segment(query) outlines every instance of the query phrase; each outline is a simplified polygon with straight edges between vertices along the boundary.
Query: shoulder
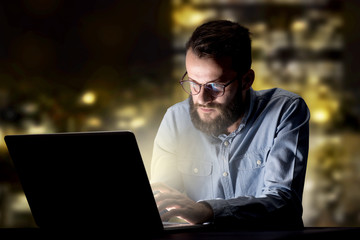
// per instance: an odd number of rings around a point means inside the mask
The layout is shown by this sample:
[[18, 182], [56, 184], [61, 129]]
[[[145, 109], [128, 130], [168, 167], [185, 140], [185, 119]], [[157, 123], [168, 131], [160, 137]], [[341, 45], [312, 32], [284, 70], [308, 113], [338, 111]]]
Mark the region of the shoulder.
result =
[[271, 89], [257, 91], [253, 91], [253, 98], [254, 102], [257, 106], [261, 108], [264, 107], [273, 107], [277, 108], [281, 107], [281, 108], [285, 107], [286, 108], [291, 106], [292, 105], [297, 105], [301, 106], [305, 109], [307, 109], [307, 106], [303, 98], [299, 95], [295, 93], [279, 88], [275, 88]]
[[167, 127], [169, 132], [170, 131], [174, 131], [179, 132], [184, 131], [184, 129], [188, 128], [192, 125], [189, 112], [189, 99], [187, 99], [183, 101], [175, 104], [167, 109], [162, 121], [162, 125]]
[[256, 99], [261, 100], [269, 101], [280, 100], [290, 100], [303, 99], [299, 95], [289, 91], [279, 88], [274, 88], [270, 89], [257, 91], [253, 91], [255, 92]]
[[177, 103], [168, 108], [166, 114], [177, 115], [181, 116], [187, 113], [188, 115], [189, 111], [189, 99], [187, 99], [185, 100]]
[[274, 119], [279, 118], [283, 118], [290, 114], [301, 116], [308, 120], [310, 113], [307, 105], [301, 96], [297, 94], [283, 89], [278, 88], [274, 88], [270, 89], [258, 91], [252, 91], [252, 100], [254, 115], [257, 116], [266, 113], [266, 116]]

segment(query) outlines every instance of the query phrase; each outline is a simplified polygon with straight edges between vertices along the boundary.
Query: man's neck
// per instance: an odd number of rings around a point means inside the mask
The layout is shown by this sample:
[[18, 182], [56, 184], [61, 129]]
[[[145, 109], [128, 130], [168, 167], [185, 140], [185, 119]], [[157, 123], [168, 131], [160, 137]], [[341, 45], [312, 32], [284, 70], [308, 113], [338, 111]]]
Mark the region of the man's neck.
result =
[[242, 119], [242, 117], [241, 117], [227, 129], [228, 133], [229, 134], [237, 130], [241, 123]]
[[229, 134], [237, 130], [241, 123], [245, 114], [245, 113], [248, 109], [250, 105], [250, 91], [246, 91], [243, 101], [245, 108], [244, 106], [243, 111], [239, 118], [230, 126], [227, 129], [228, 134]]

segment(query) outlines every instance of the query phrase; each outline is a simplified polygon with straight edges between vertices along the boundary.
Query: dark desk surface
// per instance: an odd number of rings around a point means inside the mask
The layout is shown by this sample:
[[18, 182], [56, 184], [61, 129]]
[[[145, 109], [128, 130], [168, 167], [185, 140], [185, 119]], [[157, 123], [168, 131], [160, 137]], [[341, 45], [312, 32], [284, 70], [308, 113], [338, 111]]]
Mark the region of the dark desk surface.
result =
[[261, 240], [288, 239], [294, 240], [303, 239], [309, 240], [316, 239], [316, 240], [323, 239], [338, 239], [342, 240], [353, 239], [360, 239], [360, 228], [306, 228], [302, 230], [256, 230], [222, 231], [216, 232], [218, 231], [179, 233], [165, 236], [157, 239], [181, 239], [185, 240], [202, 239], [212, 239], [231, 240], [236, 239], [245, 240], [249, 239], [254, 240]]
[[[338, 239], [342, 240], [353, 239], [359, 239], [360, 235], [360, 228], [305, 228], [302, 230], [249, 230], [227, 231], [215, 231], [211, 230], [207, 231], [197, 231], [181, 232], [167, 233], [161, 236], [155, 237], [150, 236], [141, 232], [141, 230], [137, 233], [123, 233], [112, 231], [111, 238], [117, 238], [116, 235], [123, 236], [118, 239], [126, 239], [130, 234], [130, 238], [139, 239], [145, 239], [164, 240], [168, 239], [175, 240], [195, 240], [193, 239], [201, 240], [203, 239], [210, 240], [214, 239], [227, 240], [239, 239], [244, 240], [250, 239], [255, 240], [262, 239], [260, 240], [289, 239], [293, 240], [302, 239], [310, 240], [315, 239], [317, 240], [322, 239]], [[45, 233], [39, 229], [33, 229], [0, 229], [0, 238], [3, 239], [40, 239], [57, 239], [58, 236], [62, 236], [60, 232], [52, 233]], [[83, 235], [83, 237], [89, 236], [93, 236], [94, 239], [105, 239], [102, 234], [97, 233], [96, 235], [92, 235], [90, 229], [89, 232], [85, 232], [77, 233], [77, 235]], [[66, 236], [71, 238], [71, 234]], [[103, 234], [107, 237], [106, 233]]]

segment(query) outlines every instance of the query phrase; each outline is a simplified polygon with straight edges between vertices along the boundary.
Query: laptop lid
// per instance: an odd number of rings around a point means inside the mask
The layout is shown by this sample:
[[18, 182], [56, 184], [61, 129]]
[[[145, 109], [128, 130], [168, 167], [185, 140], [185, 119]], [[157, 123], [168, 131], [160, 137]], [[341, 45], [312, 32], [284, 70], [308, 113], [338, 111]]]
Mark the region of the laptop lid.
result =
[[53, 134], [27, 135], [9, 135], [5, 137], [7, 147], [16, 169], [35, 221], [39, 227], [48, 229], [59, 228], [73, 229], [88, 228], [105, 228], [124, 231], [139, 229], [136, 223], [143, 222], [141, 229], [150, 233], [155, 233], [163, 231], [163, 227], [134, 134], [128, 131], [110, 132], [61, 133]]

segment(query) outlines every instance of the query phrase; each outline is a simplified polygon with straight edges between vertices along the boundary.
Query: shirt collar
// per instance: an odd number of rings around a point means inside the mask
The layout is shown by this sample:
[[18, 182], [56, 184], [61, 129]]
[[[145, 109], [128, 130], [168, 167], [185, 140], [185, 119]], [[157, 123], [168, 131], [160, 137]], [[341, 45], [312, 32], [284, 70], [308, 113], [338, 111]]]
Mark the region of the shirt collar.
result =
[[246, 124], [252, 111], [253, 111], [255, 99], [255, 92], [251, 87], [248, 92], [249, 94], [249, 104], [245, 112], [242, 120], [237, 130], [235, 131], [236, 133], [240, 131]]

